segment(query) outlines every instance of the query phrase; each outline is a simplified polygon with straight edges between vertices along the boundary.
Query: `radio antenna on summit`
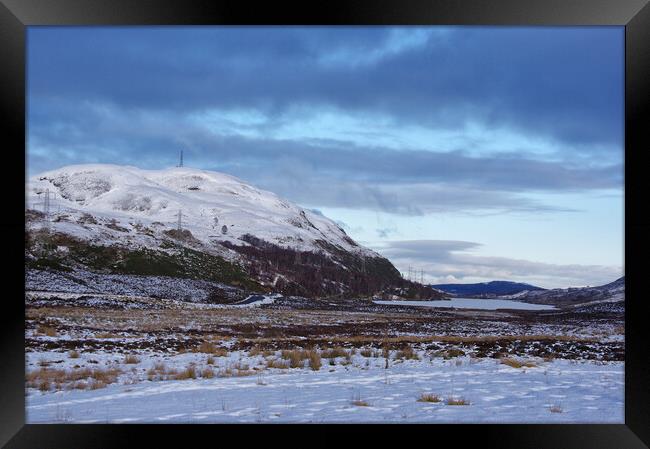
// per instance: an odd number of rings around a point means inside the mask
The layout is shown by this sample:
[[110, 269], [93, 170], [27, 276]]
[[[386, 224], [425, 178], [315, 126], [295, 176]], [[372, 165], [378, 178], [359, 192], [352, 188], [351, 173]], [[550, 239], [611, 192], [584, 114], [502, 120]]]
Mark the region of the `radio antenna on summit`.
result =
[[183, 167], [183, 150], [180, 150], [180, 158], [178, 167]]
[[183, 230], [182, 225], [182, 218], [184, 214], [183, 214], [181, 209], [179, 209], [177, 216], [177, 229], [178, 231], [182, 231]]

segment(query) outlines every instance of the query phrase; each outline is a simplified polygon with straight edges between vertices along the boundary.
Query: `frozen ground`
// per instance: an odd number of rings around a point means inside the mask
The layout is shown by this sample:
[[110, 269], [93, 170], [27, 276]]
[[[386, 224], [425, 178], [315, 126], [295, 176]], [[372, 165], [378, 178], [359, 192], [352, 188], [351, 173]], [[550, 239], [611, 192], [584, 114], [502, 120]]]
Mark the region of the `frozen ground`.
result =
[[[329, 366], [325, 360], [319, 371], [304, 369], [267, 370], [252, 376], [160, 381], [119, 382], [98, 390], [74, 390], [42, 393], [32, 388], [27, 395], [27, 423], [73, 422], [78, 423], [215, 423], [240, 422], [339, 422], [344, 423], [385, 422], [474, 423], [624, 423], [624, 368], [622, 362], [605, 362], [554, 360], [531, 368], [513, 368], [493, 359], [471, 359], [467, 357], [446, 360], [439, 358], [393, 362], [384, 370], [384, 359], [356, 357], [353, 364]], [[419, 402], [420, 396], [425, 393], [439, 395], [441, 402]], [[451, 397], [466, 399], [470, 405], [447, 405], [446, 400]], [[178, 361], [166, 360], [171, 364], [185, 362], [197, 354], [183, 354]]]
[[[542, 310], [472, 310], [373, 304], [367, 300], [351, 300], [339, 303], [291, 297], [239, 295], [240, 300], [229, 305], [124, 295], [140, 284], [125, 279], [125, 291], [110, 294], [34, 291], [26, 294], [26, 410], [28, 423], [132, 423], [323, 422], [538, 423], [622, 423], [624, 394], [624, 342], [623, 313], [606, 311]], [[438, 402], [420, 402], [421, 395], [436, 395]], [[461, 398], [467, 403], [453, 406], [448, 400]], [[187, 284], [188, 289], [202, 285]]]

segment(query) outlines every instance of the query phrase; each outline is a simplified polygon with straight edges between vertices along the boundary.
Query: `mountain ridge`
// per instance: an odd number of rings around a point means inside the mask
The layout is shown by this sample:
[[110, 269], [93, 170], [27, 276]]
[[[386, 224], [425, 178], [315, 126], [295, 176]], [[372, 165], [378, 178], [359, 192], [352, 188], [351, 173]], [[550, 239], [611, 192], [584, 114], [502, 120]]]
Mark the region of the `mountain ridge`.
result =
[[226, 174], [184, 167], [155, 170], [104, 164], [88, 164], [63, 167], [31, 177], [27, 185], [26, 234], [26, 267], [34, 269], [73, 270], [80, 269], [111, 273], [171, 276], [237, 285], [257, 291], [278, 291], [285, 294], [311, 296], [371, 295], [387, 288], [402, 288], [411, 297], [436, 298], [442, 296], [433, 289], [404, 280], [391, 262], [375, 252], [358, 244], [334, 221]]

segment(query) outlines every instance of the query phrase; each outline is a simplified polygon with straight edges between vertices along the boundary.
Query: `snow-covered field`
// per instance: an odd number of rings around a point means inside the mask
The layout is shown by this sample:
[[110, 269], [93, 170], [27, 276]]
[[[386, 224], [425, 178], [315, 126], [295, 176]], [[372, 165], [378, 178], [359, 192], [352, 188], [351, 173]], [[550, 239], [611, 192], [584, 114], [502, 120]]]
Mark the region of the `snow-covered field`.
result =
[[[384, 358], [366, 358], [356, 355], [349, 365], [328, 365], [325, 360], [319, 371], [307, 369], [274, 369], [243, 377], [220, 377], [184, 380], [121, 382], [96, 390], [76, 390], [41, 393], [30, 389], [27, 399], [27, 423], [192, 423], [281, 422], [352, 423], [376, 422], [481, 423], [624, 423], [624, 368], [622, 362], [605, 362], [554, 360], [531, 368], [513, 368], [493, 359], [473, 359], [462, 357], [447, 360], [436, 358], [394, 362], [385, 370]], [[438, 395], [440, 402], [424, 402], [417, 400], [424, 394]], [[167, 360], [167, 364], [184, 363], [197, 354], [182, 354], [177, 361]], [[448, 398], [465, 399], [469, 405], [447, 405]], [[140, 363], [146, 366], [150, 361], [144, 360]]]

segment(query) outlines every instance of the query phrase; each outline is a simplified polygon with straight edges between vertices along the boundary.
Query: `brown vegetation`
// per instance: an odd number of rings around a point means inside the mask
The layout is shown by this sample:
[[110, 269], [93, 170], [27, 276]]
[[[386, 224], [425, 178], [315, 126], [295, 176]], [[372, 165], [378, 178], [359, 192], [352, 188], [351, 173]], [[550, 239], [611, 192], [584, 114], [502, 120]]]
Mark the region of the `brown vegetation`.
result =
[[467, 399], [460, 397], [448, 397], [445, 402], [446, 405], [470, 405], [470, 403]]
[[529, 367], [533, 367], [537, 366], [537, 364], [531, 361], [526, 361], [513, 358], [506, 357], [502, 357], [501, 359], [500, 357], [500, 363], [515, 368]]
[[429, 393], [422, 393], [418, 399], [417, 401], [420, 402], [424, 402], [437, 403], [442, 401], [442, 399], [437, 395]]

